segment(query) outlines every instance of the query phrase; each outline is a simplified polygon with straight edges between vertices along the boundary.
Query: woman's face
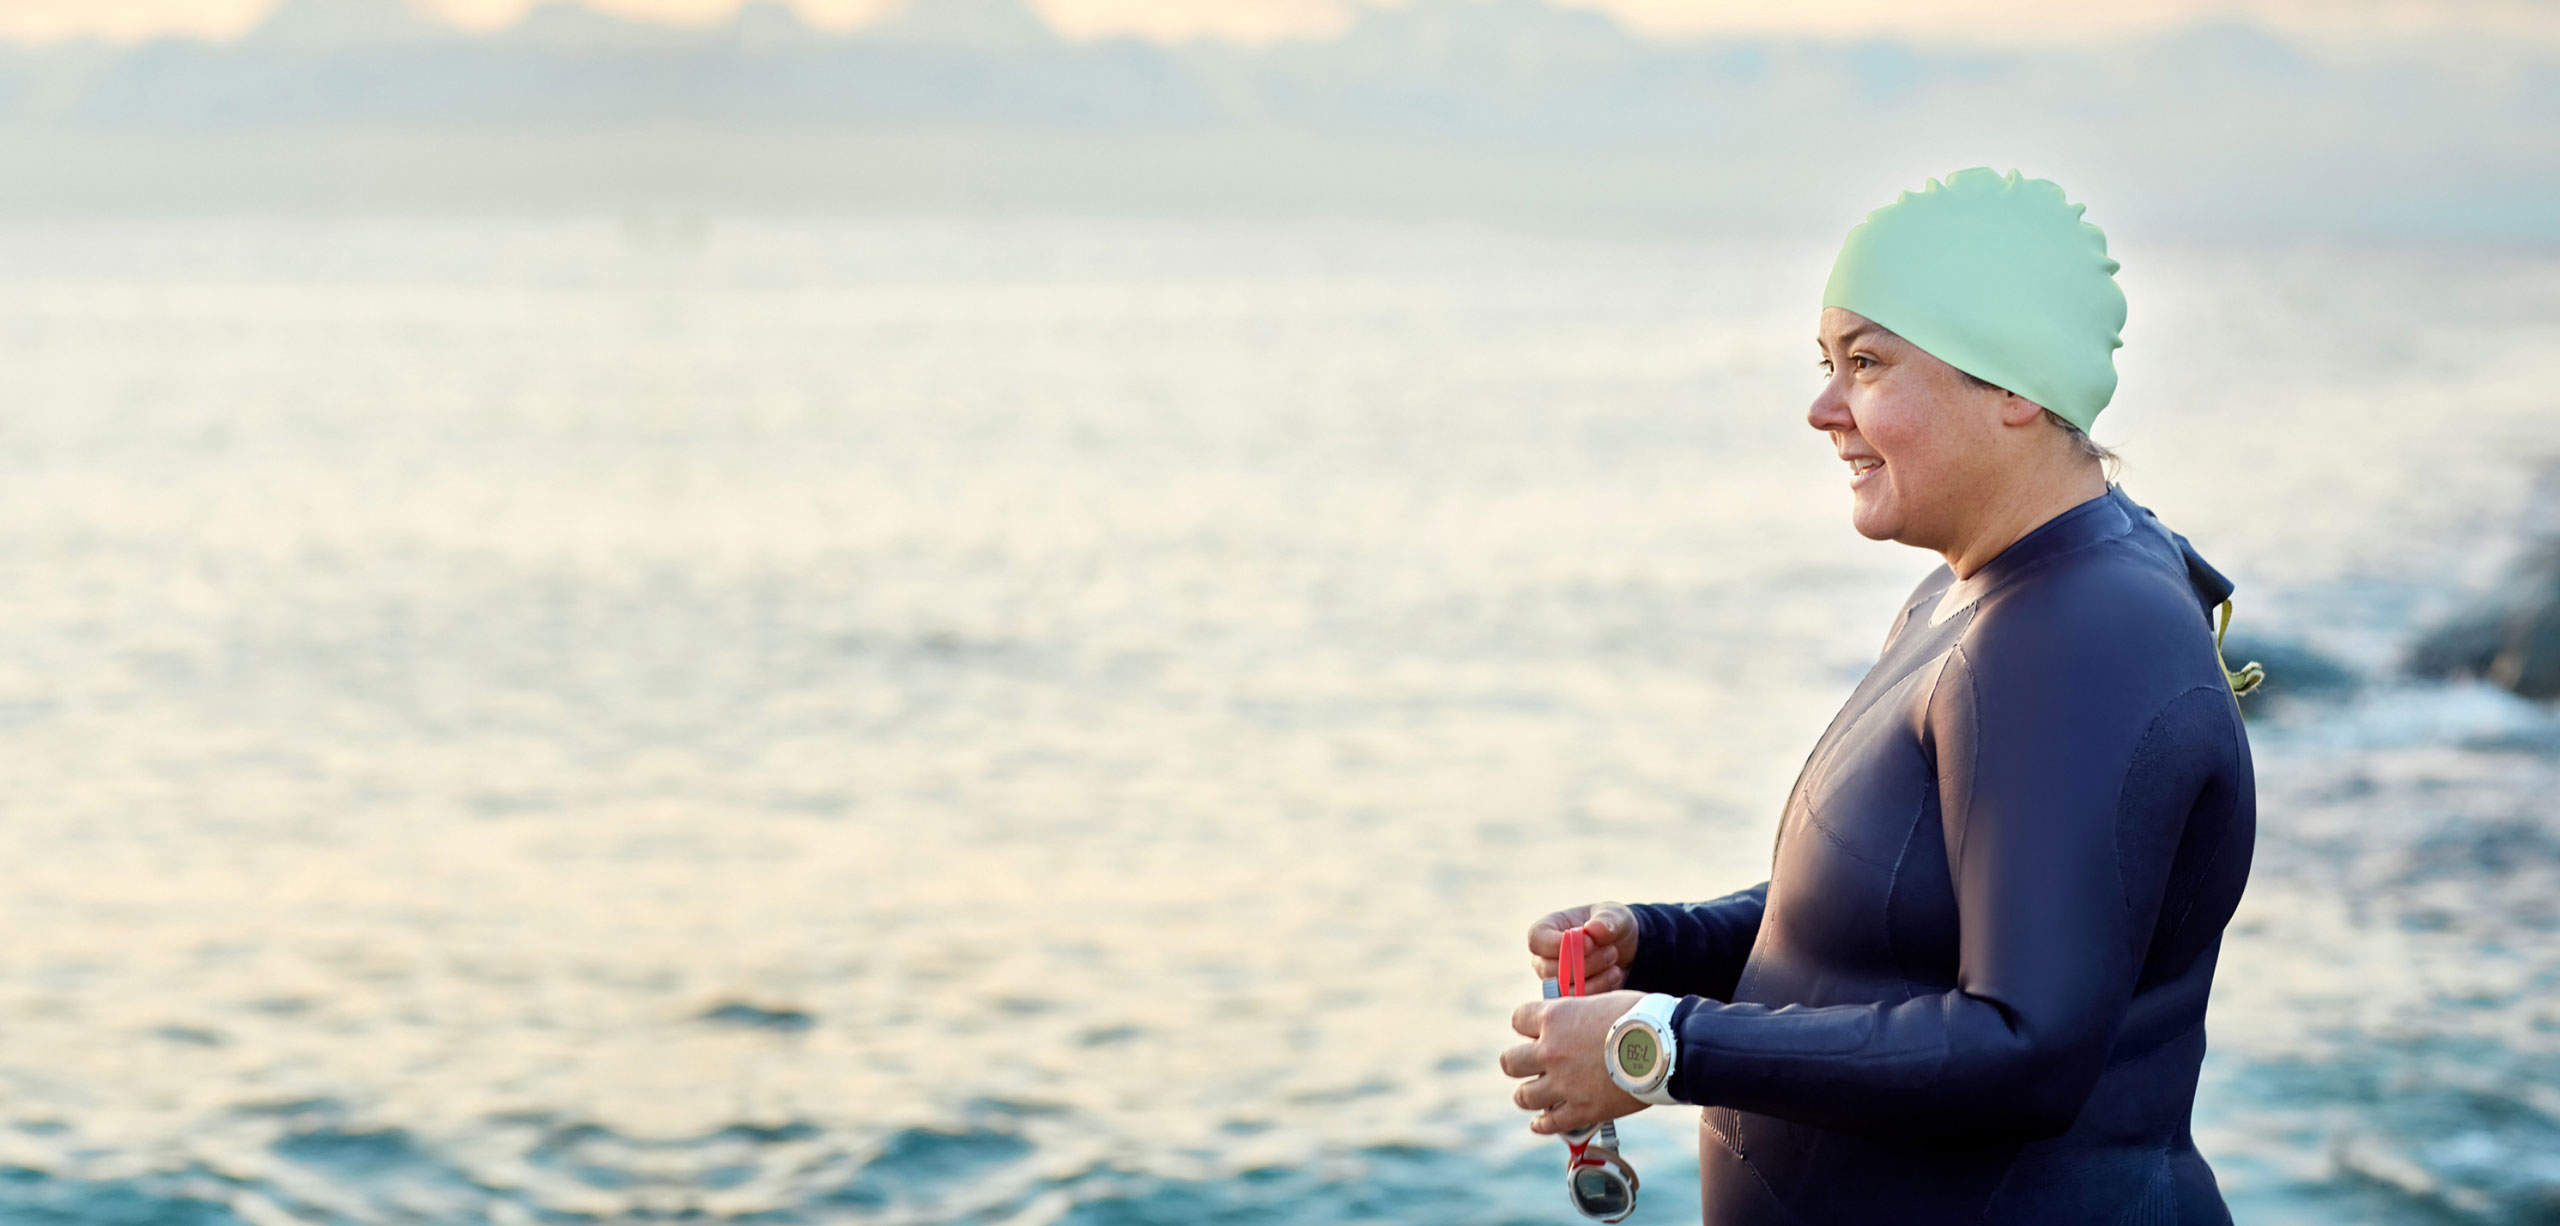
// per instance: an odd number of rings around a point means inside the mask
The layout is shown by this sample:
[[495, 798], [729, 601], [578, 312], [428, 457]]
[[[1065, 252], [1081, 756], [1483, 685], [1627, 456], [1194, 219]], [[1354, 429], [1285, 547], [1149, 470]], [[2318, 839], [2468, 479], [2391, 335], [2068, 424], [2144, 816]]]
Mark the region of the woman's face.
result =
[[1826, 378], [1806, 417], [1810, 426], [1829, 435], [1842, 458], [1850, 463], [1854, 526], [1863, 536], [1943, 551], [1963, 538], [1977, 505], [1992, 487], [2000, 391], [1975, 386], [1960, 372], [1892, 332], [1855, 313], [1834, 306], [1822, 312], [1817, 337]]

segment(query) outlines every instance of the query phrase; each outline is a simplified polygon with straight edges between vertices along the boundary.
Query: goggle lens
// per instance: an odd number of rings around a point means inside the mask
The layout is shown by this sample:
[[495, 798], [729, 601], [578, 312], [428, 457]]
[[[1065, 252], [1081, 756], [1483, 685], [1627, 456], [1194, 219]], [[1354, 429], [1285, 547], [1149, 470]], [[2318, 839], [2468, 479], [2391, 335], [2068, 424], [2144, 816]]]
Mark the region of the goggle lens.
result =
[[1575, 1159], [1568, 1171], [1568, 1192], [1574, 1207], [1585, 1216], [1603, 1222], [1619, 1222], [1629, 1216], [1635, 1207], [1638, 1184], [1632, 1168], [1614, 1151], [1598, 1146], [1591, 1146]]

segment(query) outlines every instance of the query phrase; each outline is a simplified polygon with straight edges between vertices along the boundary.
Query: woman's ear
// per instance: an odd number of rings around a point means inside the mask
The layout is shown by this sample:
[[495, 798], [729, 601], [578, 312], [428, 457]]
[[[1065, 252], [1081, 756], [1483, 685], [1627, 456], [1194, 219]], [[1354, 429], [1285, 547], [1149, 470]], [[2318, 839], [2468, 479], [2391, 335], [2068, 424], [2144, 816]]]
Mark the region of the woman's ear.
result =
[[2038, 421], [2045, 413], [2044, 407], [2014, 392], [2003, 390], [2000, 411], [2001, 424], [2011, 427], [2022, 427]]

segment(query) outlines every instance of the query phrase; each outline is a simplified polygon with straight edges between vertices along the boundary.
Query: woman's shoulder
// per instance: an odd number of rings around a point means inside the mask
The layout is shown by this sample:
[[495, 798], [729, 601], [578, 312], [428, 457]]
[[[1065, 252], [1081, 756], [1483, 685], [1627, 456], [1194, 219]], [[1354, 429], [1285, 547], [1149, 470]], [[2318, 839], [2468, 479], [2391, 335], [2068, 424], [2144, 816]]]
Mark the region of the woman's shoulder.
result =
[[2164, 703], [2189, 690], [2223, 681], [2204, 604], [2183, 563], [2130, 532], [2056, 558], [1983, 599], [1957, 648], [1967, 667], [2014, 685], [2080, 688], [2139, 703]]
[[2055, 557], [1986, 596], [1978, 620], [2057, 623], [2059, 627], [2116, 627], [2130, 630], [2151, 622], [2170, 628], [2208, 629], [2207, 605], [2193, 585], [2186, 569], [2139, 535], [2128, 533]]

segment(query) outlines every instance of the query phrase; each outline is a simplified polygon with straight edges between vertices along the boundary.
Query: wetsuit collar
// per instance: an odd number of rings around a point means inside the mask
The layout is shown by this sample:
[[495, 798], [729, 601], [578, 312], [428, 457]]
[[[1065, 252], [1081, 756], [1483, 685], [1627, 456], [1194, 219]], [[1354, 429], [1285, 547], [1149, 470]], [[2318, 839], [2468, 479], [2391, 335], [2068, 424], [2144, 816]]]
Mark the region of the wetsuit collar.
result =
[[2066, 510], [2026, 533], [1966, 578], [1951, 582], [1941, 595], [1931, 620], [1933, 624], [1975, 603], [2005, 583], [2046, 560], [2126, 534], [2135, 522], [2127, 508], [2137, 509], [2112, 482], [2105, 492]]

